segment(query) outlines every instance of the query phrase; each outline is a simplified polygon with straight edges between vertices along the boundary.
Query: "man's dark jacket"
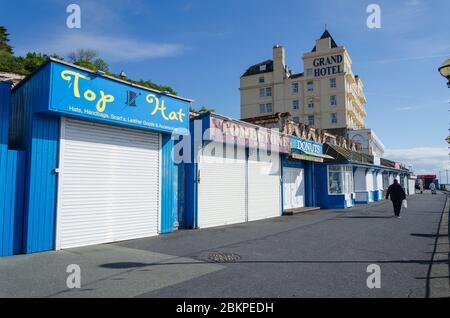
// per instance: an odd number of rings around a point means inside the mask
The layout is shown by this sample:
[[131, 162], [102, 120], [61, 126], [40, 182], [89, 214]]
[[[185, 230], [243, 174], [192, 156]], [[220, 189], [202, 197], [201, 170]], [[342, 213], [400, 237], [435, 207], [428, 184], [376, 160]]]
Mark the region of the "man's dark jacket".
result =
[[403, 189], [400, 184], [396, 183], [398, 184], [393, 183], [395, 184], [390, 185], [387, 191], [386, 195], [386, 199], [388, 199], [390, 195], [390, 197], [392, 201], [401, 201], [405, 199], [406, 197], [405, 191]]

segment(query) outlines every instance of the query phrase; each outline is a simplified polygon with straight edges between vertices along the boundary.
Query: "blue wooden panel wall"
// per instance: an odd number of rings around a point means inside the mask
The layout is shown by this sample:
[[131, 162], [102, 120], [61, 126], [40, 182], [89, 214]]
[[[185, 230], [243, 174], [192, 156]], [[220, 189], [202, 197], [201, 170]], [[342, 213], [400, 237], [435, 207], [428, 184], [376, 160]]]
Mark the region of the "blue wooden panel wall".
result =
[[22, 253], [23, 223], [24, 176], [25, 158], [25, 152], [22, 151], [8, 150], [6, 164], [4, 167], [6, 171], [2, 180], [2, 193], [0, 193], [0, 256], [8, 256]]
[[175, 203], [175, 185], [174, 181], [175, 171], [175, 164], [173, 158], [173, 149], [174, 141], [169, 134], [162, 134], [162, 151], [161, 174], [161, 218], [160, 233], [169, 233], [173, 231], [174, 220], [177, 209]]
[[31, 133], [27, 154], [27, 165], [24, 216], [24, 253], [31, 253], [50, 250], [54, 249], [55, 243], [57, 176], [55, 170], [58, 166], [60, 122], [58, 117], [51, 116], [40, 114], [33, 114]]
[[22, 249], [23, 196], [24, 176], [24, 169], [25, 157], [24, 152], [12, 150], [8, 150], [8, 141], [9, 119], [11, 104], [11, 84], [8, 82], [0, 82], [0, 256], [7, 256], [21, 253]]

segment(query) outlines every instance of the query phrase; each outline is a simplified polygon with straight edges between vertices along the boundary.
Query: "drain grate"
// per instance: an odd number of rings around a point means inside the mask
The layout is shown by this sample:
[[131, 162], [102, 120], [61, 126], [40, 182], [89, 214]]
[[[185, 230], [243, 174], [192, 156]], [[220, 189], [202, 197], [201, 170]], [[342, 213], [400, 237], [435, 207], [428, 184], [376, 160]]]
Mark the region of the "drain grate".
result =
[[219, 263], [233, 263], [239, 261], [241, 258], [241, 256], [237, 254], [231, 253], [211, 252], [208, 256], [208, 260], [212, 262]]

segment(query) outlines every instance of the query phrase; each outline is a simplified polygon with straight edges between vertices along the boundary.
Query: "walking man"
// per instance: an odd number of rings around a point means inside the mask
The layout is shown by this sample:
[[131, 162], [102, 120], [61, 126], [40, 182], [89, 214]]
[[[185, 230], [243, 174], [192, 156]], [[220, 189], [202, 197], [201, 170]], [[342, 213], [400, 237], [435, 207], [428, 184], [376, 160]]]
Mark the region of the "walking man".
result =
[[432, 194], [436, 194], [436, 186], [434, 182], [431, 182], [429, 187], [431, 191]]
[[394, 184], [390, 185], [386, 193], [386, 201], [390, 197], [393, 204], [395, 216], [398, 218], [401, 218], [400, 214], [403, 200], [406, 199], [406, 194], [402, 187], [399, 183], [397, 179], [394, 179]]

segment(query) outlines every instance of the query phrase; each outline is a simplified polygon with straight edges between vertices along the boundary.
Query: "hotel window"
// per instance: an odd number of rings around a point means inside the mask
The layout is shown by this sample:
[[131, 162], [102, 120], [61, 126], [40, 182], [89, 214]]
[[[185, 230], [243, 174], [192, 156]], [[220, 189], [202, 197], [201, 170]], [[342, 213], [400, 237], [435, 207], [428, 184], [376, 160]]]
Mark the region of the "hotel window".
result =
[[294, 94], [299, 92], [299, 85], [298, 83], [294, 83], [293, 85], [292, 83], [292, 93], [294, 93]]
[[330, 78], [329, 80], [330, 84], [330, 88], [336, 88], [336, 78]]
[[333, 124], [337, 124], [338, 122], [338, 120], [337, 113], [331, 113], [331, 123]]
[[331, 97], [330, 95], [330, 105], [332, 106], [336, 106], [337, 104], [337, 99], [336, 95], [332, 95]]
[[261, 115], [262, 114], [264, 114], [266, 110], [265, 104], [260, 104], [259, 107]]
[[265, 80], [264, 76], [260, 76], [262, 77], [259, 77], [258, 81], [260, 82], [258, 83], [264, 83], [265, 81]]
[[294, 116], [296, 117], [293, 117], [293, 121], [296, 123], [300, 123], [300, 120], [298, 116]]
[[309, 81], [308, 83], [307, 81], [307, 91], [309, 92], [313, 92], [314, 90], [314, 83], [313, 81]]
[[268, 87], [270, 88], [266, 88], [266, 95], [267, 97], [271, 97], [272, 95], [272, 88]]
[[313, 115], [309, 116], [308, 117], [308, 123], [310, 126], [314, 126], [315, 122], [315, 119]]
[[267, 105], [266, 103], [266, 107], [267, 113], [272, 113], [273, 110], [272, 103], [268, 103]]
[[299, 101], [297, 100], [293, 100], [292, 102], [292, 106], [293, 110], [298, 110], [299, 108]]
[[313, 76], [313, 69], [309, 68], [311, 69], [307, 69], [306, 72], [306, 76], [309, 76], [307, 77], [312, 76]]
[[265, 89], [263, 88], [262, 87], [259, 91], [259, 96], [261, 97], [265, 97]]
[[314, 109], [314, 105], [315, 106], [313, 101], [309, 101], [308, 104], [308, 108], [312, 109], [313, 107]]

